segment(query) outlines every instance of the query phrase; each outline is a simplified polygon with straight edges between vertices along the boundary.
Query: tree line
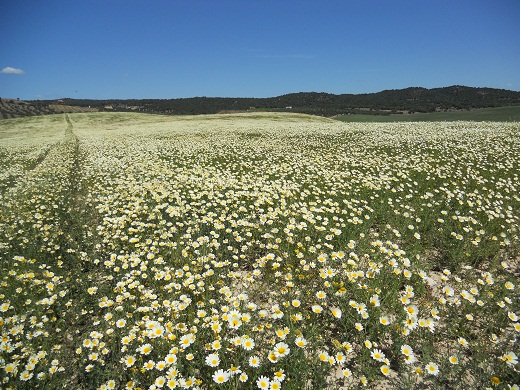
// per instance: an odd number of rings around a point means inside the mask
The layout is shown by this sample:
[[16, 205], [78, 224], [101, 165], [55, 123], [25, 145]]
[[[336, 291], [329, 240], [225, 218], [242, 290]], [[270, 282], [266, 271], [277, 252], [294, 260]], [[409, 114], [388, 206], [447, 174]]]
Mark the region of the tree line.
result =
[[149, 113], [186, 115], [193, 114], [212, 114], [224, 112], [255, 111], [284, 111], [310, 114], [330, 117], [345, 114], [359, 114], [386, 115], [406, 112], [410, 113], [419, 112], [424, 113], [448, 110], [465, 110], [469, 109], [520, 105], [520, 92], [501, 89], [468, 87], [464, 86], [453, 86], [449, 87], [428, 89], [419, 87], [415, 87], [364, 94], [335, 94], [312, 92], [304, 92], [294, 93], [268, 98], [235, 98], [201, 97], [169, 99], [90, 100], [86, 99], [62, 99], [65, 105], [97, 108], [101, 110], [149, 112]]

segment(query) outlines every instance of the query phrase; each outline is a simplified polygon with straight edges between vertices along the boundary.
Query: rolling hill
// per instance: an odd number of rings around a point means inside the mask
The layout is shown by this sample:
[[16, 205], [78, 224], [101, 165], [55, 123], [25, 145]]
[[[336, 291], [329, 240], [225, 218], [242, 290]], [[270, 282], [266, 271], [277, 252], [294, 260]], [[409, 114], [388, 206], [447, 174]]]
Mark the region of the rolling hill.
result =
[[60, 112], [74, 112], [74, 110], [131, 111], [161, 114], [211, 114], [227, 112], [262, 111], [276, 111], [295, 112], [329, 117], [348, 114], [381, 115], [440, 112], [512, 106], [520, 106], [520, 92], [501, 89], [460, 86], [449, 87], [428, 89], [420, 87], [414, 87], [363, 94], [332, 94], [320, 92], [299, 92], [268, 98], [236, 98], [200, 97], [169, 99], [133, 99], [121, 100], [61, 99], [59, 105], [54, 101], [45, 100], [24, 102], [3, 99], [0, 108], [0, 115], [4, 118], [31, 115], [39, 115]]

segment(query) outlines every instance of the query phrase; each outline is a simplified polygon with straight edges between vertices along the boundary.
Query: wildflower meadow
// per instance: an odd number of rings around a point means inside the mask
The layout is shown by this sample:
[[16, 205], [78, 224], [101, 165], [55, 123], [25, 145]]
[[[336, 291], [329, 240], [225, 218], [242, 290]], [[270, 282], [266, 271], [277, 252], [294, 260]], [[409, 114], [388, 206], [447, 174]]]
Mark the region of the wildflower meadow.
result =
[[520, 384], [519, 317], [520, 123], [464, 122], [356, 124], [303, 115], [263, 113], [171, 117], [122, 113], [84, 113], [1, 120], [0, 126], [0, 389], [361, 389], [518, 389]]

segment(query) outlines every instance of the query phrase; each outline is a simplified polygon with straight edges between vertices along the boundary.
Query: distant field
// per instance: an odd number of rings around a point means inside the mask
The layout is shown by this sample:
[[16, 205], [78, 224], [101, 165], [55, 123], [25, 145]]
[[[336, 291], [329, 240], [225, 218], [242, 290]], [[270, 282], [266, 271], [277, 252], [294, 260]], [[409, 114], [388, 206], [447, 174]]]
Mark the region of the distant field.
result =
[[399, 114], [394, 114], [386, 116], [372, 115], [345, 115], [334, 117], [334, 119], [347, 122], [414, 122], [429, 121], [433, 122], [440, 121], [490, 121], [509, 122], [520, 121], [520, 106], [512, 106], [508, 107], [503, 107], [479, 109], [468, 111], [437, 112], [431, 113]]
[[472, 122], [400, 123], [346, 123], [312, 115], [265, 113], [220, 115], [172, 116], [131, 113], [75, 113], [0, 120], [0, 389], [270, 389], [298, 390], [395, 389], [517, 389], [518, 379], [520, 212], [520, 123]]

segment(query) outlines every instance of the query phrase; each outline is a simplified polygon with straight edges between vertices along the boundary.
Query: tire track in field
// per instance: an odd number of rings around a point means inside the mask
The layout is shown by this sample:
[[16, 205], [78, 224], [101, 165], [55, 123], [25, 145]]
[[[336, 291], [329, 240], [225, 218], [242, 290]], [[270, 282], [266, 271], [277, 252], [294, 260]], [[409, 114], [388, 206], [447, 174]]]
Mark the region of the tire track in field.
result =
[[64, 230], [67, 234], [67, 243], [69, 248], [77, 250], [82, 247], [81, 235], [83, 226], [82, 221], [84, 221], [81, 197], [81, 188], [82, 168], [80, 154], [80, 140], [74, 132], [74, 126], [69, 114], [65, 114], [65, 119], [68, 125], [65, 131], [65, 142], [70, 144], [71, 149], [69, 153], [70, 163], [68, 174], [68, 187], [64, 202], [64, 206], [65, 212], [62, 217], [62, 222]]
[[95, 251], [95, 228], [99, 221], [99, 217], [97, 212], [93, 206], [88, 203], [88, 190], [85, 183], [85, 176], [83, 164], [84, 156], [81, 147], [81, 141], [74, 132], [74, 125], [68, 113], [64, 115], [68, 124], [65, 136], [65, 142], [69, 145], [68, 160], [68, 179], [67, 188], [64, 195], [63, 210], [61, 217], [62, 229], [65, 234], [65, 246], [71, 253], [65, 251], [61, 254], [65, 258], [70, 256], [75, 259], [70, 263], [75, 264], [74, 269], [69, 270], [73, 273], [78, 273], [78, 278], [81, 278], [80, 273], [88, 272], [93, 265], [87, 261], [79, 261], [77, 254], [80, 252], [90, 254]]
[[89, 259], [93, 257], [95, 252], [96, 238], [95, 229], [98, 224], [98, 214], [88, 201], [88, 186], [85, 182], [84, 153], [89, 153], [81, 149], [81, 140], [74, 132], [74, 124], [69, 115], [65, 114], [67, 125], [64, 142], [68, 144], [68, 178], [67, 189], [64, 195], [63, 209], [60, 220], [64, 237], [64, 244], [61, 249], [61, 256], [64, 260], [64, 267], [70, 281], [74, 281], [70, 284], [68, 297], [74, 309], [64, 311], [59, 319], [61, 327], [65, 329], [62, 354], [69, 357], [68, 376], [64, 383], [64, 387], [73, 388], [84, 388], [82, 372], [84, 368], [81, 361], [77, 359], [76, 349], [81, 346], [77, 341], [86, 338], [90, 329], [90, 314], [98, 307], [88, 300], [90, 296], [86, 293], [88, 287], [94, 282], [98, 287], [101, 282], [99, 271]]
[[[40, 155], [27, 165], [24, 171], [23, 175], [12, 175], [1, 184], [0, 185], [0, 194], [3, 194], [8, 191], [16, 188], [19, 184], [23, 183], [23, 179], [29, 176], [35, 172], [45, 161], [50, 152], [58, 147], [63, 141], [63, 140], [54, 143], [42, 149]], [[68, 124], [67, 128], [65, 130], [64, 141], [68, 137], [66, 136], [72, 134], [73, 125], [67, 114], [65, 118]]]

